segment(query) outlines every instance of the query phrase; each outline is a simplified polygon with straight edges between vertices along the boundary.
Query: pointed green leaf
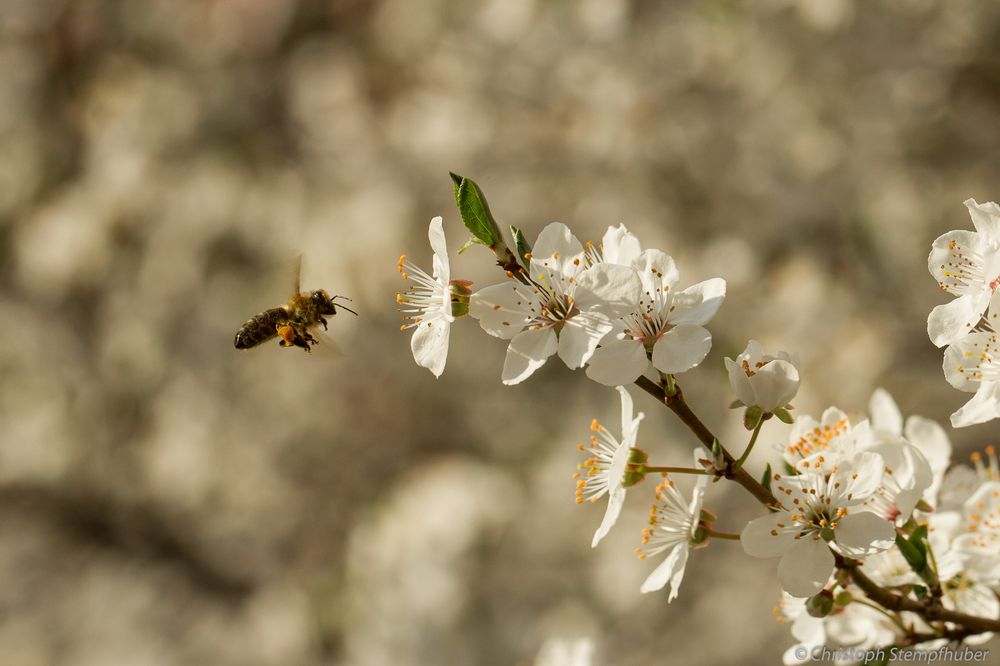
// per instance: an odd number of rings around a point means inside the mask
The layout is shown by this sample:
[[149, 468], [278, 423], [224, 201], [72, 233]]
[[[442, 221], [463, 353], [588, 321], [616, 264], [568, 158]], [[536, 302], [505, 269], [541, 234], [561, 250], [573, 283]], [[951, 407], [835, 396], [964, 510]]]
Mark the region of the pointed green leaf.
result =
[[895, 541], [897, 547], [912, 569], [918, 574], [923, 571], [926, 565], [926, 553], [902, 536], [897, 534]]
[[774, 416], [776, 417], [781, 421], [787, 424], [791, 424], [794, 423], [794, 418], [787, 409], [782, 408], [778, 408], [773, 411]]
[[771, 486], [772, 472], [771, 467], [769, 463], [767, 463], [761, 479], [761, 485], [771, 492]]
[[450, 172], [454, 185], [455, 200], [464, 224], [470, 232], [484, 244], [492, 248], [499, 247], [504, 242], [499, 229], [489, 209], [485, 196], [479, 187], [474, 181]]
[[755, 405], [747, 408], [744, 415], [744, 425], [747, 430], [754, 430], [760, 422], [763, 416], [763, 410]]
[[510, 229], [515, 245], [518, 256], [525, 267], [529, 267], [529, 260], [527, 257], [531, 251], [531, 246], [526, 240], [522, 231], [518, 228], [512, 225], [511, 224]]

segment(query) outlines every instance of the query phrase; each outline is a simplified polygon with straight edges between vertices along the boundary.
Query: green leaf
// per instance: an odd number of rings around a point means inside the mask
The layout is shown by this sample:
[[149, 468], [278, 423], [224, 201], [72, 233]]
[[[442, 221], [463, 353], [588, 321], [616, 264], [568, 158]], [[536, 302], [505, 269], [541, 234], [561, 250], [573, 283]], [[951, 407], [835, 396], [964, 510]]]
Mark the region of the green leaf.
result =
[[907, 562], [914, 571], [919, 574], [923, 571], [926, 566], [926, 553], [922, 548], [915, 545], [902, 536], [897, 534], [895, 540], [896, 545]]
[[791, 424], [794, 423], [794, 418], [787, 409], [782, 408], [778, 408], [773, 411], [774, 416], [776, 417], [781, 421], [787, 424]]
[[464, 224], [471, 233], [484, 244], [492, 248], [499, 247], [504, 242], [498, 226], [489, 209], [485, 196], [479, 187], [474, 181], [450, 172], [454, 185], [454, 192], [457, 205]]
[[472, 246], [476, 244], [483, 245], [482, 241], [476, 237], [472, 237], [458, 249], [457, 252], [460, 256], [462, 254]]
[[760, 423], [763, 416], [763, 410], [758, 406], [754, 405], [747, 408], [744, 415], [744, 425], [747, 430], [754, 430], [758, 425]]
[[510, 229], [515, 245], [518, 256], [525, 267], [529, 267], [529, 260], [527, 256], [531, 251], [531, 246], [526, 240], [522, 231], [518, 228], [512, 225], [511, 224]]
[[761, 485], [771, 492], [771, 486], [772, 472], [771, 467], [769, 463], [767, 463], [761, 479]]

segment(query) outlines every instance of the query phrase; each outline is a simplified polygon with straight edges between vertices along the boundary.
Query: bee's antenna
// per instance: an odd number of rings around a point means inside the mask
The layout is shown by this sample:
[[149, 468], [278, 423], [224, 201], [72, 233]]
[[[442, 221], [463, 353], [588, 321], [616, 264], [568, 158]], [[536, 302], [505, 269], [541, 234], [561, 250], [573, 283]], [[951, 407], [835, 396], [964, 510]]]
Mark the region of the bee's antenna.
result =
[[338, 306], [343, 310], [347, 311], [358, 316], [358, 313], [347, 307], [342, 305]]

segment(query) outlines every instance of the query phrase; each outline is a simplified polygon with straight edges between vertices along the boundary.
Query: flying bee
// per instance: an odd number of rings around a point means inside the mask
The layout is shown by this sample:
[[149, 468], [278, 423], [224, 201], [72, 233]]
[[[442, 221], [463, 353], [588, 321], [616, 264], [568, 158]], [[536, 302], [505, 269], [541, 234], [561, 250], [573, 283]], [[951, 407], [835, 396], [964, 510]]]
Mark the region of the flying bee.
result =
[[245, 322], [235, 335], [234, 346], [238, 349], [248, 349], [259, 345], [275, 337], [279, 337], [279, 345], [283, 347], [299, 347], [309, 352], [312, 344], [318, 344], [317, 340], [309, 330], [321, 324], [326, 331], [328, 325], [325, 316], [337, 315], [337, 307], [356, 315], [357, 313], [342, 304], [335, 304], [336, 299], [350, 300], [343, 296], [329, 296], [328, 292], [322, 289], [306, 292], [300, 291], [301, 256], [297, 262], [294, 294], [287, 304], [261, 312]]

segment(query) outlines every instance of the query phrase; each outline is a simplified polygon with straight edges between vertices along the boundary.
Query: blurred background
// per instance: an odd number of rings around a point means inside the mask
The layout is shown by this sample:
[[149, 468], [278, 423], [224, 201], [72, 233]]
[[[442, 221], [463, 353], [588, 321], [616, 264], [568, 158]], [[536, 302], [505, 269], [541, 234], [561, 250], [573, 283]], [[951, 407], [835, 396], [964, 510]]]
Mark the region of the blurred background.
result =
[[[0, 507], [0, 652], [3, 664], [347, 664], [528, 664], [549, 637], [593, 638], [596, 664], [776, 663], [793, 638], [771, 615], [778, 596], [774, 561], [751, 560], [726, 541], [694, 554], [677, 601], [637, 590], [655, 563], [634, 556], [651, 498], [651, 484], [633, 491], [619, 525], [596, 551], [589, 546], [604, 509], [574, 504], [572, 475], [592, 417], [617, 424], [617, 395], [553, 360], [520, 387], [498, 381], [506, 346], [466, 319], [454, 325], [448, 369], [440, 380], [414, 365], [394, 300], [401, 252], [428, 269], [427, 223], [442, 214], [452, 253], [452, 275], [487, 285], [501, 277], [482, 248], [454, 255], [466, 237], [454, 206], [449, 169], [479, 181], [498, 219], [534, 235], [551, 220], [569, 223], [581, 239], [598, 241], [608, 225], [621, 223], [678, 260], [683, 286], [716, 275], [729, 281], [728, 299], [713, 323], [714, 349], [702, 367], [681, 379], [692, 405], [734, 451], [747, 437], [733, 414], [721, 358], [739, 353], [750, 337], [802, 357], [804, 384], [795, 406], [815, 416], [832, 403], [861, 416], [876, 385], [892, 391], [904, 412], [946, 420], [969, 397], [948, 387], [925, 331], [927, 312], [945, 299], [925, 267], [930, 242], [949, 229], [972, 228], [963, 199], [1000, 199], [1000, 5], [986, 0], [781, 0], [663, 3], [646, 0], [299, 0], [0, 0]], [[288, 300], [297, 254], [304, 254], [303, 287], [348, 295], [361, 316], [339, 313], [329, 331], [347, 355], [338, 361], [269, 344], [243, 353], [232, 349], [233, 334], [248, 316]], [[660, 464], [685, 464], [695, 441], [646, 395], [632, 391], [646, 417], [638, 440]], [[740, 488], [711, 485], [706, 505], [721, 515], [718, 528], [735, 530], [760, 511]], [[952, 433], [958, 461], [996, 439], [997, 422]], [[750, 466], [758, 473], [772, 452], [759, 444]], [[786, 434], [775, 424], [761, 442], [776, 448]]]

